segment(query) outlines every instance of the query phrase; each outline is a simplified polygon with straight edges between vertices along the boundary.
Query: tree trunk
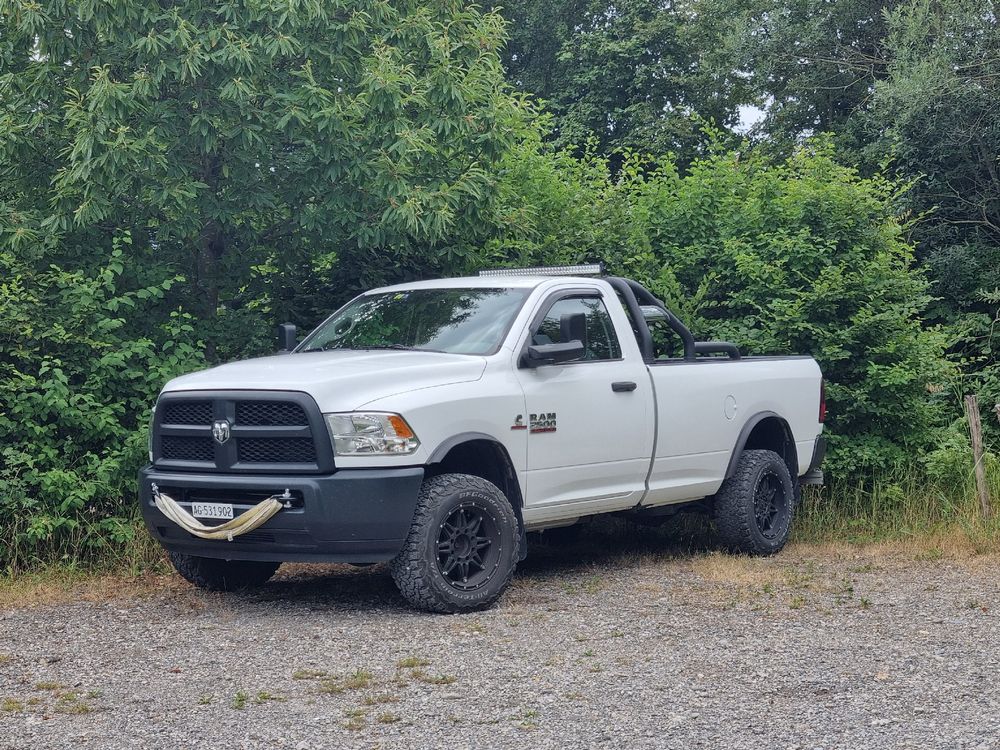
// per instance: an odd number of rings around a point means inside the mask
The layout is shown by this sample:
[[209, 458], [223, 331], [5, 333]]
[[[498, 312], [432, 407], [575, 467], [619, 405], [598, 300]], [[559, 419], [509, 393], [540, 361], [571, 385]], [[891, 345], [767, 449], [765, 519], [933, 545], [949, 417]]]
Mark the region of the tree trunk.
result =
[[[226, 249], [226, 240], [222, 227], [215, 219], [208, 219], [204, 224], [198, 238], [196, 265], [196, 284], [199, 294], [199, 314], [202, 319], [211, 322], [217, 317], [220, 300], [220, 279], [219, 266]], [[218, 184], [221, 171], [221, 157], [217, 154], [207, 157], [203, 165], [202, 179], [208, 187], [208, 193], [214, 201], [218, 193]], [[206, 357], [211, 361], [215, 359], [216, 349], [214, 338], [211, 334], [206, 337]]]

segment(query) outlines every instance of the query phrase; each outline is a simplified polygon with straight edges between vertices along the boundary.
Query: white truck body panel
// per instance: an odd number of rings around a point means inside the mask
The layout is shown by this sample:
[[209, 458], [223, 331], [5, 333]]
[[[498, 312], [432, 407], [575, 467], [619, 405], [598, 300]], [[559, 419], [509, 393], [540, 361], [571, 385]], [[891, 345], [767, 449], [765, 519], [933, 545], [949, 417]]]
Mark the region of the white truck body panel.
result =
[[415, 351], [341, 351], [285, 354], [229, 363], [174, 379], [167, 383], [163, 391], [240, 389], [253, 390], [290, 390], [308, 392], [325, 412], [341, 412], [354, 410], [369, 401], [395, 394], [403, 395], [427, 387], [437, 387], [481, 379], [486, 363], [483, 357]]
[[[556, 525], [585, 515], [700, 499], [719, 490], [743, 427], [758, 414], [774, 413], [787, 422], [794, 436], [799, 475], [808, 471], [814, 442], [823, 428], [818, 419], [820, 370], [811, 357], [677, 360], [646, 364], [615, 290], [599, 278], [529, 277], [449, 279], [405, 284], [369, 292], [501, 287], [531, 290], [497, 353], [485, 356], [416, 351], [352, 350], [284, 354], [228, 364], [171, 380], [164, 392], [211, 390], [288, 390], [309, 393], [324, 413], [358, 411], [390, 412], [402, 415], [421, 441], [416, 452], [406, 455], [336, 457], [337, 468], [389, 468], [432, 464], [455, 440], [488, 438], [503, 446], [512, 461], [524, 502], [522, 516], [527, 529]], [[518, 366], [534, 320], [554, 294], [580, 289], [602, 295], [623, 352], [618, 360], [572, 362], [534, 368]], [[533, 431], [527, 427], [532, 415], [555, 414], [555, 431]], [[633, 391], [612, 392], [612, 383], [635, 382]]]
[[658, 432], [646, 505], [683, 501], [696, 492], [704, 496], [715, 494], [722, 482], [739, 435], [747, 420], [764, 413], [780, 414], [788, 422], [796, 442], [799, 474], [805, 473], [811, 460], [813, 443], [818, 433], [818, 385], [820, 377], [819, 366], [811, 358], [745, 359], [738, 360], [718, 359], [654, 364], [648, 368], [656, 391]]

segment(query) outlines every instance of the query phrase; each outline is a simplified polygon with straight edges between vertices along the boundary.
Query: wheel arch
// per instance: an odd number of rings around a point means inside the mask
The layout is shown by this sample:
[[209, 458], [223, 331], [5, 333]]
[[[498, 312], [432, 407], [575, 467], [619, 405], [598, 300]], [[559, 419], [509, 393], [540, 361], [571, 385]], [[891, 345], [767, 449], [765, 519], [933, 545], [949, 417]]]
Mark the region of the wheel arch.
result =
[[425, 476], [430, 477], [446, 473], [462, 473], [477, 476], [493, 483], [504, 493], [514, 510], [522, 535], [522, 557], [527, 549], [524, 543], [523, 496], [515, 467], [505, 446], [493, 436], [477, 432], [466, 432], [454, 436], [442, 442], [431, 454], [425, 468]]
[[790, 475], [794, 483], [799, 474], [799, 468], [796, 444], [789, 424], [783, 417], [772, 411], [765, 411], [755, 414], [747, 420], [740, 432], [726, 470], [725, 479], [729, 479], [735, 473], [739, 459], [745, 449], [764, 449], [773, 451], [782, 457], [788, 467]]

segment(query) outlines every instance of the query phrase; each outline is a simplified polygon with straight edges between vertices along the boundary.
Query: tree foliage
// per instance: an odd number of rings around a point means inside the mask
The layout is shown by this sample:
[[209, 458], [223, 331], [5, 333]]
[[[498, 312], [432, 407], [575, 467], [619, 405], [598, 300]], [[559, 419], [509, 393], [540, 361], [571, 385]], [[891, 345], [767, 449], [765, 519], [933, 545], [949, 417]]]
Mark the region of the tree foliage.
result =
[[503, 55], [512, 83], [544, 100], [555, 117], [551, 138], [560, 146], [580, 149], [592, 138], [602, 153], [611, 154], [623, 150], [638, 150], [659, 156], [677, 153], [684, 162], [700, 153], [705, 143], [704, 122], [725, 128], [738, 123], [737, 105], [746, 98], [742, 77], [736, 71], [714, 63], [713, 51], [718, 49], [726, 27], [723, 19], [715, 15], [714, 0], [630, 0], [627, 4], [610, 0], [518, 0], [501, 4], [511, 23], [511, 39]]
[[[278, 296], [302, 274], [340, 259], [360, 269], [354, 283], [362, 284], [398, 265], [433, 266], [437, 246], [451, 238], [475, 239], [489, 206], [495, 163], [522, 125], [523, 107], [504, 85], [497, 54], [503, 40], [501, 19], [456, 0], [386, 2], [378, 0], [211, 2], [196, 0], [167, 4], [146, 0], [85, 2], [2, 0], [0, 10], [5, 29], [0, 42], [0, 192], [0, 239], [11, 250], [52, 249], [56, 258], [97, 260], [111, 232], [128, 228], [134, 239], [131, 257], [176, 268], [192, 281], [178, 296], [204, 318], [261, 304], [261, 293]], [[228, 339], [232, 327], [207, 333], [210, 344]]]
[[934, 446], [937, 428], [943, 425], [949, 370], [943, 358], [944, 336], [921, 325], [930, 298], [925, 276], [914, 268], [913, 248], [906, 240], [907, 226], [897, 218], [900, 186], [880, 178], [864, 179], [836, 162], [830, 147], [820, 142], [797, 151], [787, 163], [774, 165], [765, 157], [721, 151], [694, 162], [683, 174], [670, 164], [651, 174], [643, 171], [641, 158], [630, 158], [617, 176], [604, 157], [594, 154], [580, 161], [537, 144], [514, 158], [503, 198], [510, 221], [507, 233], [493, 244], [495, 262], [505, 257], [519, 264], [572, 263], [603, 258], [615, 272], [642, 280], [688, 322], [698, 338], [729, 339], [753, 354], [811, 353], [820, 363], [826, 378], [833, 448], [829, 468], [842, 477], [905, 463]]
[[890, 33], [887, 40], [888, 78], [877, 87], [875, 109], [885, 126], [885, 139], [891, 144], [894, 168], [901, 174], [915, 178], [910, 201], [922, 217], [914, 232], [916, 239], [936, 282], [933, 290], [940, 299], [934, 311], [937, 317], [953, 324], [956, 331], [955, 349], [991, 404], [1000, 402], [1000, 205], [1000, 28], [993, 3], [953, 0], [945, 5], [919, 0], [897, 9], [888, 16]]
[[765, 114], [753, 131], [766, 147], [775, 153], [788, 153], [802, 138], [823, 133], [834, 134], [842, 161], [865, 159], [870, 136], [868, 114], [875, 83], [886, 75], [883, 45], [887, 27], [885, 12], [898, 3], [887, 0], [852, 0], [833, 2], [826, 0], [723, 0], [722, 6], [729, 21], [727, 53], [718, 57], [724, 67], [733, 66], [747, 73], [747, 89]]
[[0, 567], [16, 567], [62, 553], [82, 559], [127, 541], [134, 532], [130, 500], [134, 494], [133, 484], [146, 446], [146, 427], [152, 403], [166, 379], [204, 365], [190, 316], [162, 309], [163, 301], [182, 278], [159, 279], [137, 285], [127, 283], [126, 259], [129, 236], [119, 237], [102, 266], [92, 272], [72, 271], [53, 266], [37, 272], [7, 251], [0, 251], [0, 527], [5, 544], [0, 545]]
[[0, 327], [6, 332], [0, 339], [0, 530], [48, 557], [80, 538], [101, 542], [127, 512], [135, 469], [142, 456], [144, 417], [166, 377], [199, 364], [202, 350], [213, 360], [261, 351], [277, 315], [313, 323], [318, 311], [368, 285], [435, 272], [485, 235], [497, 174], [496, 165], [531, 117], [503, 79], [498, 51], [503, 43], [503, 21], [459, 0], [314, 0], [229, 2], [128, 0], [0, 0]]
[[[1000, 317], [1000, 182], [1000, 90], [1000, 35], [996, 3], [967, 0], [781, 0], [694, 0], [684, 3], [620, 3], [571, 0], [517, 0], [504, 11], [515, 23], [514, 39], [508, 49], [511, 80], [553, 99], [555, 143], [581, 143], [579, 135], [565, 140], [563, 133], [596, 132], [596, 151], [610, 157], [622, 144], [658, 155], [674, 146], [685, 156], [692, 152], [657, 136], [679, 125], [675, 111], [656, 98], [670, 87], [628, 83], [645, 79], [621, 71], [641, 71], [645, 61], [656, 59], [661, 81], [698, 82], [698, 89], [688, 100], [693, 112], [711, 113], [719, 128], [734, 125], [739, 106], [758, 106], [760, 119], [748, 134], [753, 149], [779, 163], [810, 138], [823, 134], [834, 142], [836, 160], [869, 176], [885, 173], [912, 187], [897, 196], [899, 210], [917, 219], [908, 225], [908, 235], [931, 282], [928, 320], [949, 326], [950, 352], [966, 376], [959, 389], [979, 393], [989, 405], [1000, 401], [1000, 365], [996, 354]], [[605, 133], [604, 124], [580, 112], [648, 114], [654, 124], [637, 125], [641, 119], [623, 118]], [[642, 32], [655, 28], [676, 34], [667, 55], [656, 56], [657, 45]], [[615, 45], [616, 31], [630, 26], [635, 46]], [[602, 97], [603, 81], [615, 80], [614, 97]], [[636, 21], [651, 11], [657, 22], [640, 28]], [[988, 420], [987, 431], [1000, 438], [995, 420]], [[629, 50], [618, 68], [614, 51]], [[667, 99], [682, 101], [676, 91]]]

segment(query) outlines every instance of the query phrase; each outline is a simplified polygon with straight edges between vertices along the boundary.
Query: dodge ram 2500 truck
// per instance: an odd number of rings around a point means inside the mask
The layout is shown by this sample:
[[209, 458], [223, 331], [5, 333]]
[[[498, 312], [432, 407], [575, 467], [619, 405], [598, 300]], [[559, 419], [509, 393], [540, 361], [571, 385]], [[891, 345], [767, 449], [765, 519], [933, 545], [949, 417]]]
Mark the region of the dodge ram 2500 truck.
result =
[[688, 329], [647, 290], [634, 281], [601, 275], [600, 269], [574, 267], [483, 272], [479, 277], [426, 281], [373, 290], [351, 300], [296, 345], [293, 327], [284, 325], [285, 353], [223, 365], [174, 379], [164, 387], [152, 413], [150, 463], [140, 474], [140, 502], [146, 523], [181, 575], [203, 589], [226, 590], [262, 585], [284, 561], [386, 563], [404, 598], [418, 607], [437, 612], [461, 612], [489, 606], [503, 593], [526, 550], [525, 532], [568, 526], [595, 514], [624, 513], [647, 518], [692, 508], [711, 512], [723, 544], [742, 553], [765, 556], [781, 550], [787, 539], [801, 484], [822, 481], [824, 400], [821, 370], [811, 357], [745, 357], [729, 342], [696, 342]]

